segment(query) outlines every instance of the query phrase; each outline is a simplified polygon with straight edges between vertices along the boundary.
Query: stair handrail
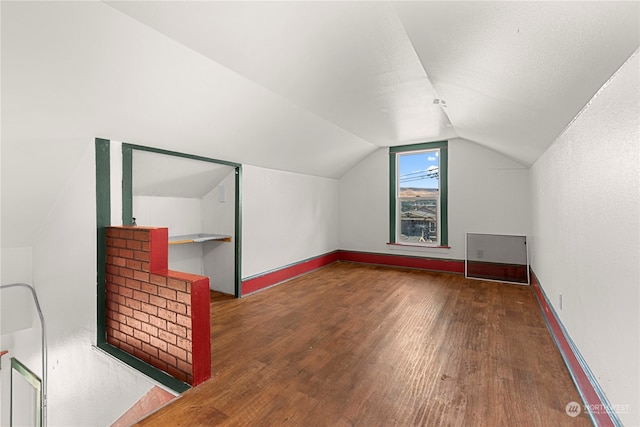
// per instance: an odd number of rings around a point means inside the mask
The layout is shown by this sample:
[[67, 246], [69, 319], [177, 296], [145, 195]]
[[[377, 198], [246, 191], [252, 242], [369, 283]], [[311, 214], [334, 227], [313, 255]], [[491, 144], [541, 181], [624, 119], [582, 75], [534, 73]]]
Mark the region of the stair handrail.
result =
[[12, 284], [0, 285], [0, 290], [3, 289], [17, 287], [25, 287], [30, 290], [39, 316], [41, 327], [42, 366], [42, 378], [41, 401], [41, 424], [43, 427], [47, 425], [46, 423], [47, 395], [47, 350], [46, 343], [45, 322], [37, 296], [36, 292], [33, 286], [23, 283], [16, 283]]

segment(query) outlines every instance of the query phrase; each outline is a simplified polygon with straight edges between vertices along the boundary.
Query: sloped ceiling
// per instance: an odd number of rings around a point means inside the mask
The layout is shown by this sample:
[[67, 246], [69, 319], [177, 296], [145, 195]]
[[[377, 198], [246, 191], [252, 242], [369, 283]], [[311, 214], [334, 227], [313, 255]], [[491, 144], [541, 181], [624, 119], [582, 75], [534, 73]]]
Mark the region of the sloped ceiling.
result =
[[459, 136], [489, 147], [529, 166], [540, 156], [608, 79], [640, 45], [640, 2], [564, 2], [560, 1], [534, 2], [423, 2], [397, 4], [397, 9], [406, 30], [439, 96], [447, 101], [447, 114]]
[[133, 196], [149, 196], [195, 198], [202, 198], [212, 191], [230, 174], [236, 172], [234, 167], [213, 163], [138, 150], [133, 150], [132, 155], [133, 168], [132, 187]]
[[379, 147], [462, 137], [491, 148], [527, 165], [532, 164], [596, 92], [639, 46], [639, 2], [195, 2], [179, 1], [157, 2], [21, 2], [1, 1], [2, 247], [30, 246], [41, 224], [93, 138], [100, 137], [264, 167], [336, 178]]
[[526, 165], [531, 165], [605, 82], [640, 45], [639, 2], [373, 2], [108, 2], [111, 6], [286, 99], [379, 147], [459, 137], [486, 145]]
[[108, 2], [115, 8], [301, 107], [377, 146], [389, 146], [408, 142], [430, 140], [455, 136], [446, 115], [438, 105], [433, 104], [435, 92], [393, 7], [389, 3], [353, 2]]

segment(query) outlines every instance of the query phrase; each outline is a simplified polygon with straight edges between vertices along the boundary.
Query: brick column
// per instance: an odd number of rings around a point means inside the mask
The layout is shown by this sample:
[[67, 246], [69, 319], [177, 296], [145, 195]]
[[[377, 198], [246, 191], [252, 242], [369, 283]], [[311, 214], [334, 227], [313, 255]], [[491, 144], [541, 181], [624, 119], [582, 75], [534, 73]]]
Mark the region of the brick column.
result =
[[168, 270], [168, 229], [148, 227], [107, 227], [107, 341], [112, 345], [131, 354], [180, 380], [195, 386], [211, 376], [209, 292], [209, 281], [208, 277]]

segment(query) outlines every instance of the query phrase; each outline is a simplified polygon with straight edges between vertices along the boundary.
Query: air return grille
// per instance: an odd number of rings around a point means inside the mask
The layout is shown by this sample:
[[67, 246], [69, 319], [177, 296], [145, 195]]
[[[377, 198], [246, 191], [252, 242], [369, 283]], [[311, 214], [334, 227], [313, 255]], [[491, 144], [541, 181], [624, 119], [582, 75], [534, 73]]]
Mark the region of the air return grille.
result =
[[520, 235], [508, 235], [473, 233], [467, 233], [466, 240], [465, 274], [468, 278], [498, 281], [512, 283], [529, 284], [529, 272], [527, 242], [526, 236]]

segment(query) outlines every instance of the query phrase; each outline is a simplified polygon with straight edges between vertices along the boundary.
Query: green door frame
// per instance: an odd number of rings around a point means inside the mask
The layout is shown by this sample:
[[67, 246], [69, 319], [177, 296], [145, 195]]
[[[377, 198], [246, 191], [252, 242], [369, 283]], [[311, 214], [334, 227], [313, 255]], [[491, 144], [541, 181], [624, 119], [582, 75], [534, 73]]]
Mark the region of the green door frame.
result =
[[[96, 215], [97, 237], [97, 338], [96, 343], [97, 347], [164, 385], [177, 392], [181, 393], [191, 388], [188, 384], [178, 380], [153, 366], [108, 343], [106, 332], [106, 230], [111, 224], [110, 139], [95, 138], [96, 180]], [[122, 159], [123, 171], [122, 190], [123, 224], [132, 224], [132, 156], [133, 150], [139, 150], [152, 152], [231, 166], [235, 168], [235, 262], [235, 297], [241, 297], [241, 212], [242, 206], [241, 201], [242, 165], [235, 163], [165, 150], [123, 143], [122, 148]]]
[[235, 168], [235, 233], [234, 240], [235, 248], [234, 291], [237, 298], [241, 297], [241, 198], [242, 166], [241, 164], [194, 155], [132, 144], [122, 143], [122, 163], [123, 167], [122, 176], [122, 224], [133, 224], [133, 192], [132, 188], [133, 166], [133, 150], [143, 151], [189, 159], [224, 165]]

